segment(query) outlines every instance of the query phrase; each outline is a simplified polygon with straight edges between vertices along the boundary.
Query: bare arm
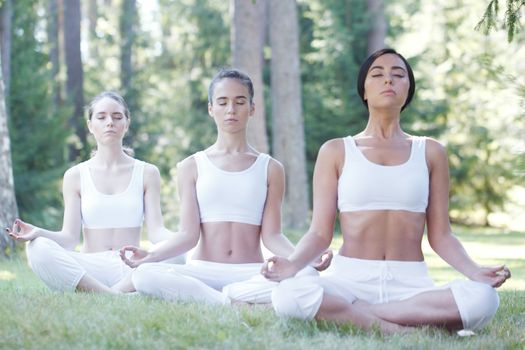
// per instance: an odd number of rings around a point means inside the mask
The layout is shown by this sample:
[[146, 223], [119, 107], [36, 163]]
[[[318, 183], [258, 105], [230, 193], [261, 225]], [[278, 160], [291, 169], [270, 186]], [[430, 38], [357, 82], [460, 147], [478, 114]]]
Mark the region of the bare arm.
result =
[[281, 231], [281, 210], [285, 187], [285, 177], [283, 165], [271, 158], [268, 169], [268, 189], [261, 227], [261, 237], [264, 245], [275, 255], [287, 257], [293, 252], [294, 246]]
[[64, 215], [62, 229], [59, 231], [53, 231], [42, 228], [26, 223], [19, 219], [15, 220], [13, 227], [7, 231], [13, 239], [20, 241], [29, 241], [39, 237], [45, 237], [55, 241], [66, 249], [72, 250], [79, 243], [81, 224], [80, 189], [80, 174], [76, 166], [67, 170], [64, 175], [63, 182]]
[[145, 218], [149, 240], [153, 243], [157, 243], [166, 240], [175, 234], [166, 228], [164, 224], [160, 201], [160, 196], [161, 180], [160, 173], [157, 167], [150, 164], [146, 164], [144, 179], [144, 194], [145, 214]]
[[434, 140], [428, 138], [426, 148], [426, 152], [430, 173], [430, 179], [429, 202], [427, 210], [427, 226], [429, 243], [434, 251], [450, 265], [470, 279], [489, 284], [495, 287], [499, 287], [511, 275], [507, 268], [503, 266], [485, 267], [480, 266], [471, 259], [461, 243], [452, 233], [448, 213], [449, 177], [449, 172], [447, 156], [444, 147]]
[[[193, 158], [191, 157], [178, 164], [178, 173], [177, 177], [178, 191], [181, 203], [180, 216], [180, 224], [179, 231], [175, 233], [166, 241], [162, 244], [155, 247], [151, 250], [147, 252], [134, 247], [127, 246], [122, 248], [120, 252], [121, 258], [130, 266], [135, 267], [143, 263], [161, 261], [184, 253], [195, 246], [198, 242], [200, 234], [200, 217], [195, 187], [197, 176], [196, 164]], [[126, 251], [130, 251], [134, 253], [134, 257], [128, 258], [125, 255]]]
[[294, 251], [287, 260], [278, 257], [270, 258], [268, 263], [263, 268], [262, 273], [269, 279], [278, 281], [292, 276], [307, 265], [319, 257], [329, 246], [333, 237], [333, 233], [337, 211], [337, 193], [338, 171], [340, 162], [344, 154], [344, 148], [341, 140], [331, 140], [324, 144], [321, 148], [319, 152], [314, 171], [313, 186], [313, 215], [311, 224], [309, 229], [299, 242]]

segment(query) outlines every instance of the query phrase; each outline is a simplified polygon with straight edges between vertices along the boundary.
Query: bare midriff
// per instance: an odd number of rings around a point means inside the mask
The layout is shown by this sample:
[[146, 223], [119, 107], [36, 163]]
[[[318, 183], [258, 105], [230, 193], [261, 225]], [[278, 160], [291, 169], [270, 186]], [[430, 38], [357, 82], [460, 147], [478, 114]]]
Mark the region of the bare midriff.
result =
[[132, 228], [95, 229], [84, 228], [83, 232], [84, 238], [81, 251], [87, 253], [91, 253], [110, 250], [118, 250], [124, 246], [129, 245], [140, 247], [140, 237], [141, 227], [134, 227]]
[[201, 224], [201, 234], [199, 242], [193, 254], [193, 259], [222, 263], [242, 264], [243, 263], [259, 263], [263, 262], [263, 258], [260, 243], [260, 230], [261, 226], [243, 223], [233, 222], [209, 222]]
[[340, 214], [341, 229], [343, 236], [343, 244], [338, 254], [348, 257], [362, 259], [377, 260], [422, 261], [423, 257], [421, 246], [425, 225], [425, 213], [418, 213], [400, 210], [369, 210], [371, 211], [345, 212]]

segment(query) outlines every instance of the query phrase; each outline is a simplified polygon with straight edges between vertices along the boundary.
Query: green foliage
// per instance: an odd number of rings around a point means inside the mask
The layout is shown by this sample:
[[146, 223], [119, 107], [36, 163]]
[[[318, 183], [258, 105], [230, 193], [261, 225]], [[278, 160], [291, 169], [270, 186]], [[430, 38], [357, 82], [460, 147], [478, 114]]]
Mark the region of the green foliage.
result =
[[515, 186], [524, 186], [524, 178], [518, 174], [519, 160], [516, 144], [523, 146], [523, 130], [516, 93], [517, 85], [514, 68], [520, 64], [519, 55], [514, 55], [516, 48], [494, 37], [487, 37], [472, 30], [473, 22], [472, 11], [481, 8], [479, 2], [469, 0], [455, 1], [450, 0], [437, 3], [422, 3], [416, 14], [410, 13], [400, 7], [391, 6], [391, 15], [399, 21], [397, 39], [400, 52], [407, 52], [411, 62], [415, 62], [415, 72], [417, 84], [415, 103], [403, 113], [402, 122], [405, 127], [415, 133], [433, 136], [443, 143], [449, 152], [450, 178], [450, 200], [451, 216], [454, 221], [490, 225], [490, 213], [505, 211], [509, 200], [509, 195]]
[[342, 1], [332, 0], [328, 1], [318, 1], [300, 2], [301, 49], [302, 82], [305, 126], [306, 152], [310, 179], [318, 150], [323, 143], [331, 138], [342, 137], [355, 133], [366, 125], [366, 109], [357, 95], [356, 80], [360, 64], [367, 56], [367, 41], [362, 39], [367, 35], [368, 28], [366, 2], [356, 0], [342, 2]]
[[[497, 32], [487, 37], [472, 30], [485, 6], [476, 0], [425, 2], [414, 0], [384, 1], [388, 27], [387, 45], [396, 48], [408, 58], [416, 74], [417, 87], [415, 99], [402, 115], [402, 127], [412, 134], [434, 136], [444, 143], [450, 154], [451, 178], [451, 204], [453, 219], [487, 222], [487, 212], [504, 210], [513, 186], [523, 186], [525, 167], [523, 113], [509, 107], [516, 106], [515, 95], [525, 97], [525, 90], [515, 67], [522, 65], [523, 55], [515, 41], [509, 44], [494, 37]], [[121, 35], [119, 28], [122, 1], [98, 2], [97, 31], [83, 52], [85, 91], [87, 101], [103, 90], [117, 90], [125, 95], [131, 107], [132, 119], [129, 142], [137, 157], [158, 165], [164, 178], [162, 201], [168, 223], [178, 215], [174, 182], [175, 164], [186, 156], [212, 143], [216, 136], [215, 127], [207, 112], [207, 85], [218, 68], [230, 65], [230, 14], [228, 1], [185, 0], [181, 1], [160, 0], [150, 15], [141, 7], [155, 2], [138, 2], [139, 17], [135, 24], [136, 34], [133, 49], [133, 91], [121, 91], [120, 66]], [[40, 0], [13, 1], [15, 9], [12, 67], [12, 89], [9, 102], [12, 107], [11, 129], [17, 196], [22, 217], [57, 227], [61, 215], [60, 178], [66, 166], [63, 142], [69, 135], [64, 109], [52, 114], [50, 106], [48, 63], [43, 36], [44, 20], [36, 14], [46, 3]], [[370, 20], [364, 0], [299, 0], [300, 41], [303, 105], [308, 167], [310, 177], [319, 147], [328, 139], [356, 133], [366, 125], [367, 112], [357, 95], [356, 80], [359, 66], [367, 55], [366, 39]], [[267, 65], [264, 70], [265, 90], [269, 88], [270, 73]], [[268, 112], [271, 102], [268, 97], [265, 102]], [[269, 138], [272, 126], [268, 121]]]
[[141, 87], [143, 124], [137, 138], [138, 143], [148, 143], [153, 145], [144, 157], [159, 166], [163, 174], [167, 175], [172, 167], [185, 156], [203, 148], [215, 140], [215, 127], [207, 112], [207, 86], [209, 81], [219, 68], [226, 66], [230, 60], [228, 4], [220, 1], [211, 1], [193, 0], [183, 2], [159, 1], [159, 26], [161, 37], [147, 39], [147, 33], [142, 33], [143, 37], [138, 39], [144, 43], [148, 42], [150, 46], [142, 48], [155, 54], [143, 58], [143, 69], [137, 72], [137, 79]]
[[43, 44], [35, 39], [38, 21], [37, 10], [37, 1], [27, 0], [13, 1], [13, 23], [12, 58], [11, 91], [9, 98], [10, 130], [15, 187], [20, 216], [26, 220], [47, 226], [55, 227], [59, 226], [60, 215], [48, 208], [62, 208], [60, 181], [65, 167], [64, 162], [65, 140], [67, 136], [66, 115], [64, 110], [51, 113], [50, 96], [50, 84], [47, 55], [43, 51]]
[[[525, 5], [525, 0], [505, 0], [507, 1], [505, 9], [505, 13], [502, 26], [507, 29], [507, 39], [509, 43], [513, 41], [514, 37], [519, 31], [521, 25], [519, 21], [522, 14], [522, 9]], [[475, 28], [477, 30], [481, 30], [487, 35], [498, 26], [500, 10], [499, 0], [491, 0], [486, 8], [481, 20], [478, 23]]]

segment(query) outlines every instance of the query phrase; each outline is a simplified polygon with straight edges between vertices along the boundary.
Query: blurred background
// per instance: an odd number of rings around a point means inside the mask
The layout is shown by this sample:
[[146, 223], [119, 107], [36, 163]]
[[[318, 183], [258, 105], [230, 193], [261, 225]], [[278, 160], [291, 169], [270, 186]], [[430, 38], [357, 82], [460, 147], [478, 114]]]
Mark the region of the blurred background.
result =
[[525, 31], [517, 31], [510, 42], [505, 21], [505, 2], [500, 1], [500, 13], [493, 16], [496, 28], [488, 33], [475, 29], [494, 1], [485, 0], [177, 0], [1, 0], [1, 52], [4, 108], [0, 108], [1, 170], [1, 222], [5, 226], [16, 216], [44, 227], [60, 229], [62, 217], [61, 181], [65, 169], [88, 158], [94, 144], [87, 131], [85, 105], [102, 90], [116, 90], [125, 97], [131, 110], [131, 129], [124, 143], [134, 149], [136, 157], [159, 166], [163, 179], [162, 192], [163, 210], [168, 227], [176, 231], [178, 206], [175, 184], [177, 162], [215, 141], [215, 127], [207, 112], [207, 86], [218, 68], [232, 66], [245, 70], [255, 82], [257, 112], [250, 124], [250, 142], [260, 151], [270, 153], [284, 164], [288, 176], [283, 220], [287, 228], [301, 228], [308, 224], [311, 204], [311, 176], [318, 148], [328, 139], [358, 133], [366, 124], [367, 112], [357, 96], [356, 83], [359, 66], [371, 52], [386, 46], [394, 48], [408, 59], [414, 70], [417, 84], [414, 102], [402, 114], [402, 127], [411, 134], [433, 136], [448, 149], [451, 175], [450, 210], [452, 222], [525, 231]]

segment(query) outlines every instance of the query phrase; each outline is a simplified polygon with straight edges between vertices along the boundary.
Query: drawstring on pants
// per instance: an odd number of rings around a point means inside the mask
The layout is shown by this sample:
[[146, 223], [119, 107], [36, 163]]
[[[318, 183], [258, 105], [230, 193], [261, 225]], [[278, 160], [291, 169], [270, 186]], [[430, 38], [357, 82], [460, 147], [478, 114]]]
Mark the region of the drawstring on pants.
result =
[[380, 278], [379, 285], [379, 301], [380, 303], [384, 303], [389, 301], [388, 292], [388, 285], [387, 287], [388, 281], [389, 281], [393, 280], [393, 276], [391, 273], [388, 263], [384, 261], [382, 262], [381, 263]]

